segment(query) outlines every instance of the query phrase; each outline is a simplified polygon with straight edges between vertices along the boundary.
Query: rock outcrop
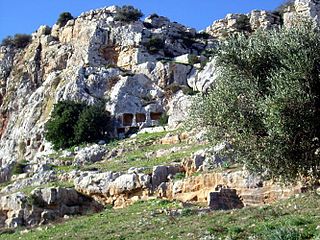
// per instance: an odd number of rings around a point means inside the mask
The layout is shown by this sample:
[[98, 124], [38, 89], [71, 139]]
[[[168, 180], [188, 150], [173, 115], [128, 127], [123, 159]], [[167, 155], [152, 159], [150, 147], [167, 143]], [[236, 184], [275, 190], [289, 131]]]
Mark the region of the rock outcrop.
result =
[[[112, 115], [114, 131], [110, 134], [121, 139], [135, 131], [143, 129], [140, 133], [160, 132], [178, 127], [186, 119], [195, 92], [206, 93], [213, 87], [219, 74], [215, 58], [207, 56], [217, 44], [231, 34], [242, 32], [248, 35], [260, 28], [265, 30], [291, 26], [299, 17], [309, 17], [319, 24], [320, 5], [318, 0], [295, 0], [284, 9], [282, 13], [255, 10], [247, 14], [228, 14], [224, 19], [216, 21], [203, 32], [199, 32], [163, 17], [153, 14], [145, 19], [126, 23], [114, 19], [119, 8], [114, 6], [85, 12], [78, 17], [68, 21], [65, 25], [41, 26], [32, 36], [32, 41], [24, 48], [0, 46], [0, 183], [9, 182], [0, 192], [0, 227], [35, 226], [67, 215], [82, 214], [89, 210], [99, 210], [102, 205], [111, 204], [115, 207], [123, 207], [141, 199], [162, 198], [179, 201], [208, 203], [211, 209], [229, 209], [268, 203], [291, 196], [302, 191], [300, 185], [284, 186], [265, 180], [242, 169], [226, 169], [222, 171], [221, 167], [228, 167], [232, 160], [224, 155], [224, 151], [232, 150], [231, 145], [224, 143], [214, 148], [198, 151], [180, 164], [175, 163], [153, 167], [152, 172], [146, 173], [146, 168], [131, 168], [126, 172], [108, 172], [75, 170], [67, 172], [53, 170], [53, 166], [81, 168], [85, 165], [114, 158], [129, 150], [124, 147], [120, 149], [106, 149], [104, 140], [94, 145], [61, 152], [59, 158], [49, 142], [44, 139], [44, 126], [49, 118], [55, 103], [64, 100], [82, 101], [88, 104], [105, 102], [105, 108]], [[205, 142], [203, 131], [196, 133], [169, 133], [158, 142], [162, 144], [179, 144], [190, 136], [200, 142]], [[76, 188], [44, 187], [42, 186], [57, 180], [73, 182]], [[157, 157], [183, 149], [182, 145], [174, 149], [156, 150], [146, 157]], [[12, 167], [27, 161], [21, 174], [13, 176]], [[148, 128], [156, 126], [168, 115], [168, 127]], [[19, 191], [42, 185], [28, 196]]]
[[[177, 23], [171, 22], [167, 18], [159, 16], [151, 16], [142, 21], [126, 23], [113, 20], [118, 8], [109, 7], [83, 13], [78, 17], [67, 22], [65, 26], [54, 25], [51, 30], [48, 26], [41, 26], [33, 35], [32, 42], [24, 49], [18, 49], [8, 46], [2, 46], [0, 50], [0, 80], [1, 84], [0, 93], [0, 160], [2, 168], [1, 175], [3, 180], [8, 179], [5, 169], [19, 159], [31, 160], [36, 156], [50, 152], [51, 146], [43, 138], [44, 124], [48, 119], [55, 103], [67, 99], [81, 101], [91, 104], [98, 102], [103, 98], [106, 102], [106, 108], [116, 119], [114, 125], [116, 134], [125, 134], [130, 127], [139, 128], [157, 125], [161, 115], [167, 108], [170, 98], [167, 87], [172, 85], [188, 87], [187, 80], [193, 68], [192, 64], [173, 62], [175, 57], [187, 54], [200, 55], [202, 51], [210, 45], [211, 38], [205, 39], [194, 30]], [[155, 42], [162, 42], [157, 46]]]
[[[214, 59], [208, 59], [200, 54], [213, 48], [217, 41], [230, 33], [243, 32], [249, 34], [259, 28], [266, 29], [278, 28], [282, 23], [281, 18], [277, 13], [255, 10], [248, 14], [230, 14], [224, 19], [217, 21], [204, 32], [198, 33], [193, 29], [171, 21], [167, 18], [155, 15], [148, 16], [145, 20], [128, 23], [121, 22], [114, 19], [119, 7], [112, 6], [83, 13], [78, 17], [67, 22], [65, 26], [55, 25], [51, 28], [47, 26], [41, 26], [32, 36], [32, 41], [25, 49], [17, 49], [11, 46], [1, 46], [0, 51], [0, 159], [1, 166], [0, 181], [9, 180], [12, 163], [22, 159], [31, 160], [51, 151], [51, 145], [43, 139], [44, 124], [48, 119], [55, 103], [66, 99], [82, 101], [92, 104], [105, 100], [107, 109], [114, 117], [115, 135], [125, 136], [130, 129], [157, 125], [162, 114], [168, 111], [170, 127], [176, 127], [186, 116], [190, 103], [191, 96], [186, 95], [184, 91], [177, 90], [191, 88], [195, 91], [206, 92], [212, 86], [219, 72], [216, 68]], [[285, 9], [283, 16], [283, 24], [290, 25], [291, 19], [297, 15], [310, 17], [317, 22], [319, 13], [318, 0], [297, 0]]]
[[21, 226], [33, 226], [46, 223], [53, 220], [64, 217], [66, 215], [71, 215], [82, 214], [88, 211], [93, 211], [93, 212], [101, 210], [101, 205], [82, 195], [75, 191], [76, 190], [67, 188], [52, 187], [50, 188], [42, 188], [36, 189], [28, 196], [20, 192], [4, 196], [0, 198], [0, 228], [6, 227], [9, 228], [15, 228]]

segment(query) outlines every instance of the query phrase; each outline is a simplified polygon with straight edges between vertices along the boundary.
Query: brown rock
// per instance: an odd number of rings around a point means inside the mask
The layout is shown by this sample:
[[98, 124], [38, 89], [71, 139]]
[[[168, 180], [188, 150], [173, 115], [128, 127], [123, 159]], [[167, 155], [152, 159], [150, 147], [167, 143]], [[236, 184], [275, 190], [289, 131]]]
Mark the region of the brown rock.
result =
[[209, 193], [208, 199], [208, 203], [209, 207], [213, 210], [226, 210], [243, 208], [244, 206], [243, 202], [237, 194], [237, 191], [234, 189], [221, 188], [220, 191], [217, 191]]

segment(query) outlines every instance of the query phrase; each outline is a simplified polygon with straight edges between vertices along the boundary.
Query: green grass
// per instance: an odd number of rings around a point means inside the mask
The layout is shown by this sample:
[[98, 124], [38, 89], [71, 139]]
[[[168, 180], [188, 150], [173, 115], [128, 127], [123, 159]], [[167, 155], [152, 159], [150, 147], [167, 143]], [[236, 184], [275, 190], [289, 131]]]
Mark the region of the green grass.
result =
[[[99, 169], [105, 171], [123, 171], [127, 170], [131, 167], [144, 167], [142, 166], [150, 167], [159, 164], [165, 163], [171, 159], [167, 159], [161, 158], [156, 159], [152, 158], [153, 159], [146, 158], [145, 153], [155, 151], [162, 149], [168, 149], [174, 146], [185, 146], [185, 144], [181, 143], [174, 145], [165, 145], [159, 144], [159, 140], [170, 132], [165, 132], [153, 133], [149, 133], [139, 134], [134, 138], [130, 138], [122, 140], [116, 140], [109, 142], [106, 146], [107, 151], [123, 148], [127, 150], [121, 155], [117, 157], [106, 163], [99, 162], [82, 167], [72, 166], [73, 165], [66, 166], [62, 163], [65, 161], [72, 161], [75, 159], [72, 157], [61, 157], [62, 152], [56, 151], [58, 152], [48, 155], [61, 161], [61, 166], [52, 166], [57, 170], [66, 172], [71, 171], [77, 169], [85, 170], [90, 169]], [[73, 151], [74, 146], [71, 150], [69, 151]], [[174, 131], [169, 133], [175, 133]]]
[[19, 231], [12, 234], [3, 234], [0, 239], [68, 239], [151, 239], [198, 239], [205, 236], [210, 236], [225, 239], [246, 239], [253, 236], [257, 239], [265, 240], [272, 239], [318, 239], [315, 237], [320, 235], [320, 230], [316, 229], [320, 222], [320, 196], [310, 193], [271, 205], [267, 205], [262, 207], [253, 207], [230, 211], [217, 211], [206, 214], [197, 214], [189, 209], [183, 209], [181, 216], [171, 217], [164, 213], [163, 209], [176, 209], [181, 207], [175, 202], [171, 203], [167, 201], [155, 200], [144, 202], [139, 202], [127, 208], [121, 209], [107, 209], [100, 213], [88, 216], [76, 217], [69, 220], [64, 223], [60, 223], [50, 226], [46, 229], [42, 226], [42, 231], [34, 229], [27, 233], [21, 235]]
[[[124, 155], [116, 158], [110, 161], [104, 162], [103, 163], [99, 162], [94, 164], [84, 166], [81, 170], [86, 170], [95, 168], [104, 171], [126, 171], [132, 167], [138, 167], [136, 168], [144, 167], [151, 170], [153, 166], [173, 163], [174, 162], [179, 162], [185, 158], [190, 156], [194, 152], [200, 149], [205, 148], [205, 145], [195, 145], [177, 144], [175, 145], [153, 145], [139, 148], [140, 149], [125, 153]], [[187, 147], [179, 151], [172, 153], [159, 157], [146, 157], [146, 153], [158, 150], [159, 149], [169, 149], [175, 146], [182, 146]]]
[[[80, 168], [82, 170], [87, 170], [96, 169], [104, 171], [127, 171], [129, 168], [134, 167], [138, 168], [143, 167], [147, 168], [146, 172], [148, 173], [151, 172], [152, 167], [158, 165], [169, 164], [173, 162], [179, 162], [186, 157], [188, 157], [194, 152], [207, 146], [203, 145], [198, 145], [188, 144], [184, 142], [179, 143], [170, 145], [160, 144], [160, 139], [164, 137], [168, 132], [160, 132], [158, 133], [150, 133], [138, 134], [135, 138], [131, 138], [127, 139], [114, 141], [108, 144], [106, 147], [109, 151], [117, 149], [125, 149], [126, 151], [122, 154], [112, 159], [107, 161], [94, 163], [95, 164], [86, 165]], [[153, 153], [159, 150], [167, 150], [174, 147], [181, 147], [182, 149], [176, 152], [166, 154], [160, 157], [148, 156], [149, 153]], [[68, 167], [64, 167], [67, 172], [75, 168], [70, 166]], [[178, 132], [170, 132], [170, 133], [176, 134]]]

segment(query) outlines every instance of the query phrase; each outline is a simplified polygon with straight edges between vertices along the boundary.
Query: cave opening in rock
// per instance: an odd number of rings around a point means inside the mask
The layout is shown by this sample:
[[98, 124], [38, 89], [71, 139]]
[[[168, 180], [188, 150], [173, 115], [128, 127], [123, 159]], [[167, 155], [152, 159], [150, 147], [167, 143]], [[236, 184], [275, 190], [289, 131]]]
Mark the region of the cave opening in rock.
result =
[[131, 126], [133, 122], [134, 115], [130, 113], [126, 113], [124, 114], [123, 115], [123, 126]]
[[136, 122], [138, 123], [142, 123], [146, 121], [146, 115], [143, 113], [136, 113]]

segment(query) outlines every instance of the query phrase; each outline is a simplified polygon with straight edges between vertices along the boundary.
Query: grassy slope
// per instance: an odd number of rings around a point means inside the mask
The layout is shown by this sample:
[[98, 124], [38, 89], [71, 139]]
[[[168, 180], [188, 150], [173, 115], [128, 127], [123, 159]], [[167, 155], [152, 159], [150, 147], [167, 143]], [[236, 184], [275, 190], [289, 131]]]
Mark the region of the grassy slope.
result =
[[[183, 209], [183, 216], [170, 217], [161, 210], [166, 209], [176, 209], [181, 208], [178, 203], [157, 200], [137, 203], [125, 209], [107, 209], [100, 213], [88, 216], [75, 217], [63, 223], [59, 223], [34, 229], [27, 233], [19, 231], [11, 234], [2, 233], [0, 239], [130, 239], [201, 239], [216, 239], [230, 237], [229, 239], [248, 239], [250, 235], [256, 237], [251, 239], [320, 239], [320, 196], [309, 194], [268, 206], [230, 211], [218, 211], [201, 215], [192, 213], [189, 209]], [[154, 134], [143, 134], [134, 139], [128, 139], [108, 144], [107, 149], [127, 148], [125, 152], [113, 160], [92, 164], [84, 168], [96, 168], [104, 170], [125, 170], [131, 167], [151, 167], [155, 165], [179, 161], [198, 149], [207, 147], [203, 145], [194, 145], [184, 142], [173, 145], [161, 145], [157, 141], [167, 133], [158, 133]], [[173, 147], [186, 147], [183, 150], [157, 158], [147, 158], [145, 154], [162, 149], [168, 149]], [[68, 166], [66, 170], [70, 170], [73, 168]], [[26, 190], [30, 193], [31, 188]]]
[[100, 213], [89, 216], [76, 217], [65, 222], [46, 227], [42, 225], [41, 230], [35, 229], [23, 234], [18, 232], [11, 234], [6, 234], [0, 235], [0, 239], [62, 239], [156, 239], [198, 239], [207, 237], [202, 239], [219, 239], [212, 236], [233, 239], [248, 239], [250, 235], [256, 237], [250, 239], [320, 239], [320, 196], [313, 194], [306, 194], [283, 201], [273, 205], [267, 205], [262, 207], [246, 208], [240, 210], [226, 211], [217, 211], [207, 214], [196, 214], [184, 208], [182, 215], [174, 218], [166, 215], [164, 209], [174, 209], [179, 208], [179, 204], [174, 202], [170, 203], [166, 201], [155, 200], [147, 202], [139, 202], [125, 209], [107, 209]]
[[[183, 142], [175, 144], [165, 145], [159, 143], [160, 139], [165, 136], [169, 132], [161, 132], [159, 133], [150, 133], [140, 134], [136, 137], [132, 139], [128, 139], [117, 141], [110, 143], [106, 146], [107, 150], [110, 151], [117, 149], [126, 149], [123, 153], [116, 157], [109, 160], [104, 161], [84, 166], [79, 169], [83, 170], [98, 169], [104, 171], [127, 171], [129, 168], [134, 167], [138, 168], [143, 167], [147, 168], [146, 172], [152, 172], [152, 167], [157, 165], [161, 165], [168, 164], [174, 162], [180, 162], [183, 158], [188, 157], [193, 153], [200, 149], [206, 148], [206, 145], [196, 145], [189, 143]], [[161, 156], [157, 157], [148, 157], [148, 154], [155, 152], [159, 150], [168, 150], [175, 147], [181, 147], [182, 149], [178, 151]], [[55, 168], [58, 170], [63, 170], [67, 171], [71, 170], [75, 168], [74, 166], [60, 166]]]

